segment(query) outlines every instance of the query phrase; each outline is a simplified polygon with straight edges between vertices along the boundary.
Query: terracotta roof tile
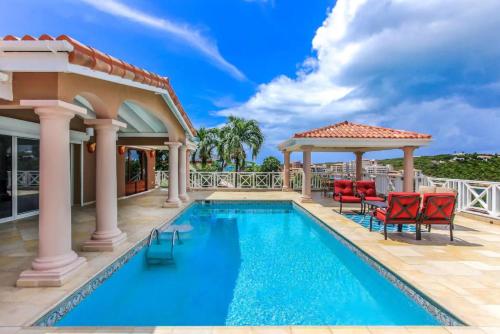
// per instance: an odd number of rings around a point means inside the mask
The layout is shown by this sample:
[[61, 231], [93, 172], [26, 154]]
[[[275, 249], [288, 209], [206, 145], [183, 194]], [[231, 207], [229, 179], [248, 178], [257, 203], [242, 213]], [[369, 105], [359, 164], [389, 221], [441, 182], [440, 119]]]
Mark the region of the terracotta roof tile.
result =
[[374, 126], [359, 124], [345, 121], [343, 122], [304, 132], [296, 133], [293, 138], [362, 138], [385, 139], [431, 139], [431, 135], [414, 132]]
[[42, 34], [38, 39], [30, 35], [26, 35], [21, 38], [11, 35], [7, 35], [2, 38], [3, 41], [32, 41], [41, 40], [48, 41], [63, 40], [69, 42], [73, 47], [73, 51], [69, 53], [69, 62], [73, 64], [90, 68], [96, 71], [104, 72], [111, 75], [120, 77], [151, 86], [167, 90], [186, 123], [194, 135], [196, 131], [192, 123], [183, 108], [170, 83], [169, 79], [158, 75], [135, 66], [113, 57], [98, 50], [83, 44], [67, 35], [61, 35], [55, 38], [47, 34]]

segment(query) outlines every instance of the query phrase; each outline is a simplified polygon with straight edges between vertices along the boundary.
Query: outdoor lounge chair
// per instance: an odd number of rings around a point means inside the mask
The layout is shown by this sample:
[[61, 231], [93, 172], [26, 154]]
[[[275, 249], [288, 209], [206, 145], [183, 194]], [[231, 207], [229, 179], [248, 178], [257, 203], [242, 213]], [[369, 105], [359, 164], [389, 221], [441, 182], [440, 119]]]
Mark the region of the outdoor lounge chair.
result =
[[361, 206], [361, 212], [365, 212], [363, 205], [363, 201], [371, 201], [386, 202], [386, 196], [382, 194], [377, 194], [375, 181], [367, 180], [362, 181], [357, 181], [355, 185], [356, 189], [356, 193], [358, 197], [360, 197], [362, 201]]
[[340, 214], [342, 211], [343, 203], [361, 203], [361, 198], [355, 195], [354, 190], [354, 185], [353, 181], [349, 180], [334, 180], [334, 187], [333, 200], [340, 203]]
[[426, 193], [423, 198], [422, 207], [417, 225], [417, 240], [421, 240], [421, 225], [427, 225], [429, 233], [432, 225], [449, 225], [450, 236], [450, 240], [453, 241], [453, 223], [456, 199], [456, 195], [453, 193]]
[[388, 206], [386, 209], [378, 208], [371, 213], [369, 229], [372, 231], [372, 226], [374, 217], [381, 221], [384, 225], [384, 237], [387, 241], [387, 225], [398, 225], [398, 231], [402, 231], [402, 225], [411, 224], [418, 225], [420, 202], [420, 196], [418, 193], [410, 192], [391, 192], [388, 197]]

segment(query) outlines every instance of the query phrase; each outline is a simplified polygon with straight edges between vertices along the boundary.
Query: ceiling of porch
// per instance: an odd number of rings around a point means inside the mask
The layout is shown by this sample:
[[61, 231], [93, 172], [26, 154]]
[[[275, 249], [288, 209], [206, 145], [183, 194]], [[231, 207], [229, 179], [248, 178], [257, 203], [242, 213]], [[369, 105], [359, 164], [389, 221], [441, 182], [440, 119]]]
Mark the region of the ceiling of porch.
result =
[[[117, 119], [128, 126], [119, 130], [118, 135], [120, 137], [168, 137], [168, 131], [164, 123], [145, 109], [139, 105], [129, 101], [125, 101], [120, 107]], [[79, 95], [74, 98], [74, 103], [79, 106], [86, 108], [87, 112], [86, 118], [96, 118], [96, 114], [93, 109], [91, 104], [82, 96]]]

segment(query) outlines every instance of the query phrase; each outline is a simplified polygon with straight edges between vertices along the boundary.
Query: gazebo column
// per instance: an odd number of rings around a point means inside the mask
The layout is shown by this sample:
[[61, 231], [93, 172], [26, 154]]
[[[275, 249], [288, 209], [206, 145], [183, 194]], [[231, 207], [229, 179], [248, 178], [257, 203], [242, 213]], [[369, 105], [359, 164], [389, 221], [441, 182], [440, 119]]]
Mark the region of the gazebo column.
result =
[[85, 124], [95, 127], [96, 136], [96, 228], [90, 239], [82, 244], [82, 251], [112, 251], [121, 243], [126, 240], [126, 233], [122, 232], [118, 227], [117, 182], [117, 172], [116, 149], [117, 131], [121, 128], [126, 127], [126, 124], [113, 119], [93, 119], [85, 121]]
[[179, 182], [178, 178], [179, 170], [179, 163], [178, 158], [179, 148], [182, 144], [178, 142], [170, 142], [166, 144], [169, 146], [169, 169], [168, 192], [168, 200], [164, 203], [163, 207], [179, 207], [181, 203], [179, 196]]
[[408, 192], [413, 192], [414, 190], [414, 166], [413, 153], [416, 148], [417, 147], [410, 146], [406, 146], [402, 148], [402, 149], [404, 153], [404, 172], [403, 177], [404, 175], [403, 191]]
[[181, 201], [186, 202], [188, 201], [187, 188], [187, 173], [186, 166], [187, 158], [186, 160], [187, 154], [187, 146], [183, 144], [179, 147], [179, 197]]
[[301, 201], [304, 202], [312, 202], [311, 191], [311, 147], [307, 147], [303, 148], [303, 173], [302, 188], [302, 192]]
[[71, 219], [70, 164], [70, 134], [69, 130], [70, 120], [77, 114], [85, 115], [85, 109], [76, 106], [59, 100], [22, 100], [20, 104], [27, 107], [33, 107], [40, 120], [40, 157], [39, 212], [38, 253], [31, 266], [31, 270], [22, 271], [17, 282], [18, 287], [61, 286], [86, 263], [85, 258], [78, 256], [72, 249]]
[[283, 151], [284, 159], [283, 181], [283, 185], [282, 187], [283, 191], [290, 191], [290, 158], [291, 152], [289, 151]]
[[358, 181], [362, 180], [363, 176], [362, 167], [362, 162], [363, 152], [359, 151], [355, 151], [357, 152], [354, 152], [356, 157], [355, 162], [355, 177], [357, 181]]

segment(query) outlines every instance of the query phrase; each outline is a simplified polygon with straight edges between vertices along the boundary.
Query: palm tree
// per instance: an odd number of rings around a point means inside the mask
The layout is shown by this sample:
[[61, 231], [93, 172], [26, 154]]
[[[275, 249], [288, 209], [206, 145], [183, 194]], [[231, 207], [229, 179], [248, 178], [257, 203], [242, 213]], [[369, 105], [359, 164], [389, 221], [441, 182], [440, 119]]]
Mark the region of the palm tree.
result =
[[214, 148], [217, 141], [216, 131], [213, 129], [209, 129], [202, 127], [197, 131], [195, 140], [197, 144], [197, 148], [192, 156], [193, 165], [196, 161], [197, 156], [201, 161], [202, 167], [205, 167], [207, 163], [212, 157]]
[[255, 159], [259, 152], [263, 144], [264, 138], [256, 120], [246, 120], [242, 118], [229, 115], [228, 122], [221, 131], [222, 138], [220, 138], [223, 142], [223, 156], [235, 162], [235, 171], [238, 172], [245, 165], [246, 155], [246, 149], [251, 149], [252, 159]]
[[228, 128], [226, 126], [219, 128], [213, 128], [215, 140], [215, 148], [217, 152], [218, 159], [218, 163], [220, 171], [223, 171], [226, 165], [226, 163], [229, 159], [227, 156], [225, 146], [225, 141], [224, 139], [226, 135], [227, 129]]

